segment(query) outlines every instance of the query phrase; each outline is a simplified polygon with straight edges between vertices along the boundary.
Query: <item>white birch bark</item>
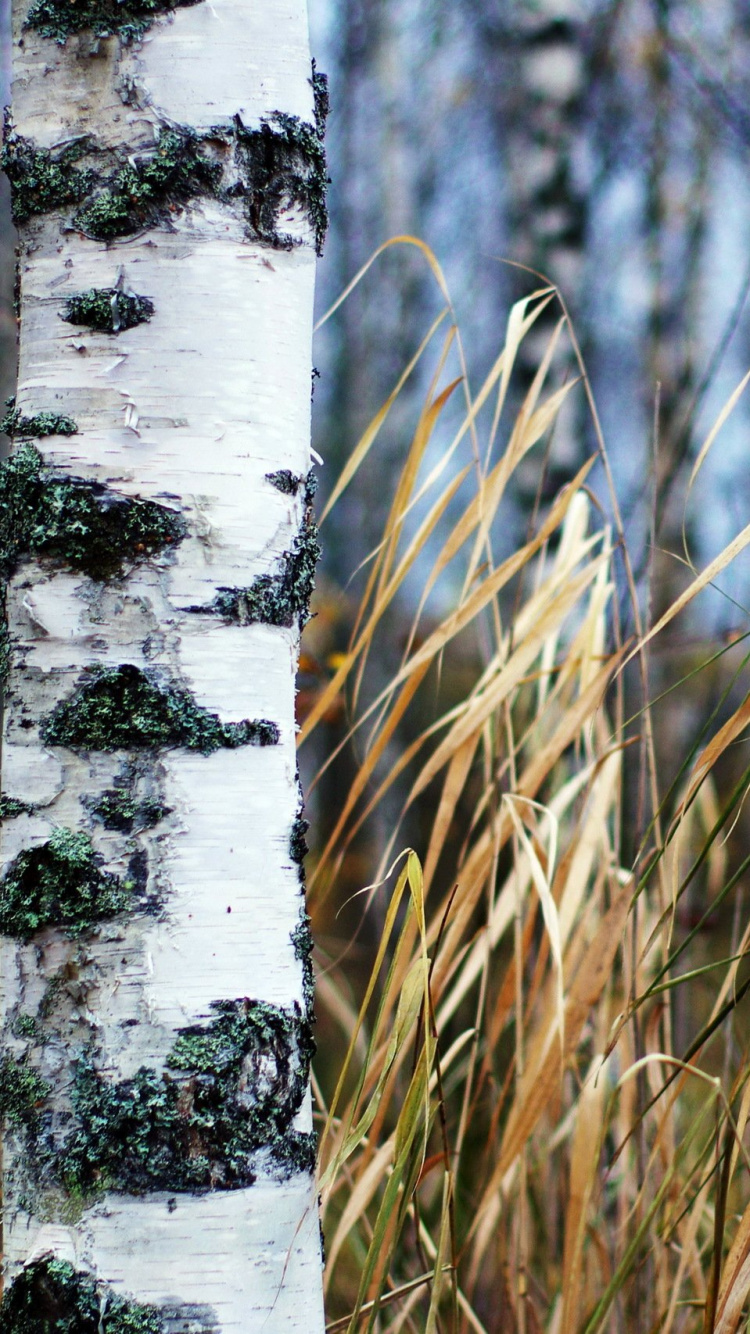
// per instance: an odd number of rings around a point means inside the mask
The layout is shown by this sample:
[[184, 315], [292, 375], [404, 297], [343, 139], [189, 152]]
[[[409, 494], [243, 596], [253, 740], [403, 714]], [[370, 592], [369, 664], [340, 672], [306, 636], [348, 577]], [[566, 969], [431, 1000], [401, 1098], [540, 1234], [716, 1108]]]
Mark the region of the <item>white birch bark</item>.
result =
[[[514, 258], [547, 276], [560, 287], [575, 316], [583, 272], [587, 199], [580, 179], [581, 165], [575, 158], [585, 141], [581, 125], [582, 103], [589, 75], [585, 38], [586, 5], [580, 0], [540, 0], [525, 8], [519, 22], [518, 55], [515, 71], [518, 103], [508, 134], [509, 195]], [[553, 451], [549, 467], [554, 488], [580, 467], [582, 431], [576, 400], [570, 395], [556, 421]], [[526, 386], [534, 379], [560, 312], [555, 302], [521, 346], [519, 364]], [[528, 459], [518, 475], [524, 490], [534, 496], [538, 485], [539, 458]], [[578, 373], [569, 355], [570, 375]]]
[[[6, 1048], [14, 1061], [52, 1086], [37, 1110], [43, 1126], [68, 1111], [77, 1058], [90, 1051], [98, 1077], [115, 1085], [146, 1067], [161, 1077], [179, 1029], [213, 1022], [213, 1002], [250, 1000], [305, 1013], [303, 971], [291, 937], [300, 919], [299, 870], [288, 849], [299, 802], [293, 724], [298, 625], [236, 624], [188, 608], [207, 607], [222, 588], [248, 588], [259, 574], [273, 574], [301, 528], [304, 493], [286, 494], [266, 479], [280, 469], [302, 478], [309, 471], [310, 343], [315, 254], [310, 225], [301, 208], [288, 210], [279, 225], [299, 242], [284, 250], [250, 238], [242, 203], [222, 192], [177, 202], [134, 233], [107, 244], [82, 234], [69, 206], [34, 216], [21, 228], [21, 305], [18, 410], [27, 417], [50, 410], [74, 419], [78, 432], [34, 441], [55, 475], [102, 483], [117, 495], [159, 502], [184, 518], [187, 536], [173, 546], [125, 563], [123, 576], [97, 580], [57, 559], [22, 553], [7, 592], [12, 653], [3, 752], [3, 794], [25, 805], [3, 828], [2, 865], [6, 874], [25, 850], [42, 847], [59, 828], [87, 833], [105, 871], [127, 879], [134, 849], [148, 856], [148, 894], [158, 909], [123, 911], [74, 936], [49, 923], [25, 940], [4, 936], [1, 942]], [[5, 1267], [11, 1283], [35, 1258], [59, 1256], [114, 1294], [158, 1307], [166, 1330], [322, 1331], [321, 1258], [316, 1196], [310, 1171], [284, 1171], [261, 1149], [252, 1160], [256, 1183], [234, 1189], [109, 1189], [72, 1202], [64, 1189], [29, 1183], [27, 1131], [11, 1126], [6, 1138]], [[15, 5], [13, 105], [15, 133], [57, 153], [64, 142], [89, 134], [96, 146], [80, 167], [112, 150], [110, 167], [152, 153], [157, 132], [173, 125], [231, 130], [236, 115], [250, 129], [277, 112], [314, 121], [305, 0], [206, 0], [157, 19], [140, 42], [80, 33], [59, 44], [23, 26], [28, 4]], [[131, 752], [46, 744], [42, 724], [59, 702], [74, 698], [83, 671], [93, 665], [133, 665], [187, 690], [224, 724], [266, 718], [278, 726], [279, 744], [201, 752], [176, 745]], [[60, 319], [67, 297], [118, 285], [153, 301], [153, 317], [114, 336]], [[155, 797], [169, 812], [150, 829], [107, 830], [91, 806], [127, 774], [137, 800]], [[294, 1120], [296, 1130], [312, 1129], [309, 1092]]]

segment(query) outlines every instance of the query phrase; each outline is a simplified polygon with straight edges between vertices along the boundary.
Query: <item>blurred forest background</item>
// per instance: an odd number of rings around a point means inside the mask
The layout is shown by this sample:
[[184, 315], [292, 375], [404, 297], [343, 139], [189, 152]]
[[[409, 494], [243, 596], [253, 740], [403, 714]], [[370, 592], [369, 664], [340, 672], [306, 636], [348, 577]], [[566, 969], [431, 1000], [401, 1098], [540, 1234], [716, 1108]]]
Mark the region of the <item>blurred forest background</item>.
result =
[[[750, 400], [740, 402], [708, 456], [686, 512], [686, 483], [703, 436], [750, 364], [750, 4], [745, 0], [415, 0], [311, 0], [312, 46], [330, 79], [331, 107], [327, 138], [331, 176], [331, 227], [318, 278], [318, 309], [321, 317], [383, 241], [407, 233], [429, 244], [443, 268], [463, 340], [471, 386], [477, 390], [498, 352], [509, 307], [541, 282], [512, 264], [529, 266], [560, 287], [583, 352], [601, 423], [641, 604], [658, 615], [689, 579], [681, 560], [684, 516], [693, 558], [704, 565], [745, 525], [750, 507], [750, 471], [747, 466]], [[424, 257], [413, 246], [388, 249], [316, 337], [313, 442], [324, 463], [319, 475], [321, 509], [353, 448], [392, 390], [443, 303]], [[391, 407], [374, 448], [325, 523], [316, 622], [309, 628], [301, 704], [318, 688], [327, 656], [345, 648], [364, 579], [353, 574], [377, 546], [432, 366], [423, 359]], [[553, 441], [530, 452], [513, 476], [493, 538], [500, 555], [514, 549], [534, 513], [598, 446], [583, 392], [575, 391], [556, 422]], [[698, 656], [745, 627], [750, 564], [742, 554], [655, 652], [653, 694], [676, 672], [675, 652]], [[393, 607], [371, 690], [386, 679], [400, 653], [424, 581], [425, 559], [413, 568]], [[660, 746], [668, 780], [673, 729], [694, 727], [715, 684], [707, 675], [663, 711]], [[367, 877], [399, 800], [396, 795], [370, 825], [371, 850], [360, 840], [363, 863], [351, 852], [344, 871], [350, 893]], [[561, 310], [553, 306], [521, 348], [513, 391], [520, 402]], [[312, 810], [317, 838], [335, 819], [336, 789], [348, 783], [345, 765], [329, 775]], [[449, 405], [430, 444], [430, 458], [438, 458], [461, 414]], [[578, 374], [568, 342], [555, 359], [558, 383]], [[610, 519], [612, 509], [600, 467], [588, 479]], [[633, 631], [621, 561], [617, 569], [625, 634]], [[427, 606], [438, 617], [456, 592], [450, 580]], [[326, 754], [342, 739], [347, 723], [332, 712]]]
[[[398, 233], [414, 234], [431, 246], [443, 267], [469, 354], [471, 378], [478, 384], [495, 354], [499, 330], [510, 302], [531, 287], [531, 280], [501, 261], [531, 265], [561, 287], [585, 353], [625, 515], [633, 521], [636, 542], [648, 528], [651, 503], [645, 482], [651, 468], [656, 385], [660, 387], [660, 487], [692, 453], [698, 433], [747, 368], [750, 321], [748, 311], [750, 200], [750, 4], [742, 0], [458, 0], [312, 0], [313, 48], [330, 79], [331, 109], [327, 140], [332, 178], [331, 229], [319, 276], [319, 309], [325, 311], [379, 244]], [[315, 391], [315, 440], [326, 461], [323, 492], [413, 353], [438, 305], [435, 289], [418, 254], [392, 251], [320, 335], [316, 355], [324, 374]], [[750, 482], [745, 469], [746, 409], [733, 422], [705, 476], [699, 540], [704, 555], [724, 544], [746, 513]], [[376, 498], [364, 479], [326, 545], [326, 570], [343, 579], [372, 546], [381, 527]], [[569, 474], [593, 444], [584, 413], [555, 441], [554, 480]], [[397, 464], [408, 394], [384, 433], [375, 470]], [[536, 489], [536, 465], [530, 463], [518, 499], [522, 508]], [[731, 619], [729, 608], [716, 605], [715, 623]]]

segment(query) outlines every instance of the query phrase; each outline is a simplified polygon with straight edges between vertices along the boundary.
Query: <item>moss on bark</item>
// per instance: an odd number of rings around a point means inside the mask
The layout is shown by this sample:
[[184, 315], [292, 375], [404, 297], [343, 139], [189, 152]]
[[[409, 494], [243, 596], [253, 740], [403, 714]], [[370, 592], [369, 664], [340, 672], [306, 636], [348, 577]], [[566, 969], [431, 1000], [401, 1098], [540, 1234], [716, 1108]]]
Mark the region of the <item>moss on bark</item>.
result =
[[42, 740], [48, 745], [59, 745], [82, 751], [112, 751], [182, 747], [208, 754], [222, 748], [232, 749], [251, 744], [263, 746], [278, 743], [278, 726], [267, 720], [245, 720], [223, 724], [217, 715], [198, 705], [188, 690], [166, 678], [154, 669], [143, 669], [127, 664], [111, 668], [96, 666], [86, 670], [74, 694], [59, 704], [41, 727]]
[[306, 1016], [310, 1023], [314, 1022], [315, 979], [312, 957], [314, 945], [311, 927], [311, 920], [303, 903], [300, 912], [300, 921], [291, 934], [291, 939], [295, 955], [302, 968], [302, 991]]
[[104, 792], [98, 800], [90, 802], [90, 810], [106, 829], [125, 833], [152, 828], [170, 813], [170, 808], [158, 801], [147, 799], [139, 801], [127, 788], [114, 788]]
[[127, 293], [117, 288], [93, 289], [70, 296], [66, 301], [60, 316], [66, 322], [87, 327], [95, 331], [115, 334], [134, 327], [141, 323], [149, 321], [154, 313], [154, 304], [149, 298], [132, 293]]
[[57, 475], [46, 468], [41, 455], [33, 445], [22, 445], [0, 467], [0, 573], [7, 580], [24, 554], [56, 558], [95, 579], [106, 580], [121, 573], [125, 561], [144, 558], [181, 541], [187, 530], [181, 515], [154, 502], [121, 496], [102, 484]]
[[74, 0], [35, 0], [28, 12], [25, 26], [39, 32], [43, 36], [63, 44], [69, 36], [84, 30], [91, 30], [97, 38], [117, 35], [126, 42], [140, 39], [159, 17], [176, 9], [196, 4], [200, 0]]
[[0, 932], [27, 941], [38, 931], [49, 926], [59, 927], [72, 936], [78, 935], [99, 921], [109, 919], [132, 906], [133, 895], [143, 877], [139, 867], [134, 864], [128, 878], [123, 880], [112, 873], [103, 871], [90, 839], [85, 833], [59, 827], [47, 842], [30, 849], [25, 849], [13, 860], [0, 881]]
[[3, 795], [0, 798], [0, 820], [14, 819], [23, 814], [30, 813], [32, 809], [30, 805], [16, 798]]
[[191, 612], [217, 615], [227, 621], [245, 625], [257, 623], [290, 628], [296, 623], [301, 630], [309, 618], [309, 605], [314, 583], [315, 570], [321, 551], [312, 505], [316, 480], [311, 472], [306, 481], [305, 510], [299, 532], [291, 548], [282, 558], [278, 572], [272, 575], [260, 575], [248, 588], [221, 588], [210, 604], [187, 608]]
[[[20, 226], [34, 216], [80, 204], [71, 221], [74, 227], [94, 240], [110, 242], [158, 224], [179, 206], [207, 194], [228, 203], [239, 200], [252, 238], [276, 248], [290, 249], [299, 242], [280, 227], [280, 219], [290, 208], [299, 207], [312, 229], [317, 252], [321, 252], [328, 222], [326, 198], [328, 183], [323, 136], [327, 97], [324, 76], [314, 74], [316, 119], [313, 124], [279, 111], [263, 119], [258, 128], [248, 128], [237, 115], [231, 127], [219, 126], [201, 132], [184, 125], [161, 128], [155, 146], [136, 153], [115, 170], [99, 169], [103, 158], [111, 166], [111, 153], [106, 155], [87, 137], [52, 152], [15, 133], [8, 118], [1, 161], [11, 184], [14, 219]], [[86, 167], [75, 165], [86, 155]]]
[[6, 1056], [0, 1065], [0, 1116], [16, 1128], [35, 1129], [38, 1123], [39, 1109], [50, 1092], [50, 1085], [22, 1060], [18, 1061], [10, 1056]]
[[273, 486], [284, 494], [295, 496], [303, 484], [306, 478], [294, 474], [288, 469], [284, 469], [266, 474], [266, 480], [270, 482]]
[[160, 130], [154, 153], [137, 157], [115, 173], [74, 216], [73, 225], [93, 239], [105, 242], [129, 235], [158, 222], [161, 211], [168, 203], [184, 203], [200, 195], [217, 193], [222, 173], [221, 165], [207, 156], [202, 149], [202, 136], [185, 126]]
[[20, 226], [34, 216], [77, 204], [87, 196], [96, 183], [96, 173], [90, 168], [80, 168], [75, 165], [90, 147], [89, 139], [78, 139], [55, 152], [39, 148], [30, 140], [15, 132], [9, 108], [5, 108], [3, 147], [0, 156], [0, 165], [10, 181], [13, 219]]
[[0, 1334], [162, 1334], [165, 1328], [158, 1308], [134, 1302], [115, 1293], [89, 1275], [77, 1270], [67, 1261], [45, 1254], [25, 1267], [7, 1289], [0, 1304]]
[[317, 254], [321, 254], [328, 224], [327, 197], [328, 179], [322, 133], [320, 127], [280, 111], [262, 120], [259, 128], [248, 129], [237, 116], [235, 122], [235, 150], [241, 181], [231, 192], [245, 198], [247, 215], [252, 237], [276, 248], [291, 249], [296, 243], [293, 237], [279, 228], [279, 218], [289, 207], [300, 206], [313, 229]]
[[24, 416], [14, 405], [12, 398], [8, 403], [8, 409], [0, 422], [0, 431], [15, 439], [28, 440], [34, 438], [41, 438], [59, 434], [68, 436], [78, 433], [77, 423], [67, 416], [50, 411], [43, 411], [32, 416]]
[[315, 1022], [314, 1010], [315, 980], [312, 958], [314, 944], [311, 927], [311, 920], [305, 906], [305, 873], [304, 860], [309, 850], [305, 837], [310, 824], [302, 814], [302, 798], [300, 789], [300, 808], [291, 828], [289, 843], [289, 856], [297, 867], [302, 899], [299, 922], [290, 935], [295, 955], [302, 967], [302, 986], [306, 1017], [311, 1024]]
[[261, 1151], [270, 1170], [283, 1178], [302, 1170], [313, 1170], [315, 1152], [313, 1136], [296, 1132], [291, 1125], [305, 1095], [313, 1047], [307, 1024], [298, 1011], [249, 1000], [217, 1002], [213, 1007], [216, 1016], [209, 1025], [180, 1029], [163, 1074], [143, 1066], [133, 1078], [113, 1084], [100, 1076], [87, 1055], [79, 1061], [72, 1098], [76, 1125], [57, 1153], [53, 1169], [69, 1190], [85, 1195], [105, 1188], [137, 1193], [159, 1189], [189, 1191], [214, 1188], [233, 1189], [254, 1183]]

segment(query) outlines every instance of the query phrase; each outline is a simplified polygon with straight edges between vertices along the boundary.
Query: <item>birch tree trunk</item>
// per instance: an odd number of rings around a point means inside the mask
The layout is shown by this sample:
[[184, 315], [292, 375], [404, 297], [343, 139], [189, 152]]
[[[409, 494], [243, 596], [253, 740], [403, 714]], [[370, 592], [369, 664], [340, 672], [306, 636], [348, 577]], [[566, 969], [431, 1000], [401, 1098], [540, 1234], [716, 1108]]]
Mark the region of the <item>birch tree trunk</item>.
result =
[[15, 3], [13, 105], [3, 148], [20, 232], [20, 363], [17, 401], [4, 420], [14, 448], [0, 480], [0, 554], [8, 587], [0, 906], [5, 1054], [0, 1072], [0, 1109], [5, 1113], [5, 1294], [0, 1310], [2, 1334], [66, 1329], [95, 1334], [322, 1330], [321, 1261], [309, 1084], [312, 984], [301, 864], [305, 840], [295, 759], [294, 682], [299, 639], [317, 553], [308, 476], [312, 304], [315, 258], [325, 228], [324, 81], [310, 70], [305, 0], [180, 0], [173, 13], [154, 0], [25, 0]]
[[[576, 177], [575, 155], [585, 149], [585, 132], [582, 120], [585, 94], [590, 73], [585, 37], [586, 6], [579, 0], [537, 0], [517, 20], [515, 82], [519, 104], [506, 133], [510, 216], [514, 258], [556, 281], [575, 310], [584, 264], [588, 201], [585, 188]], [[556, 420], [553, 452], [547, 463], [547, 498], [571, 478], [581, 463], [584, 434], [576, 401], [570, 396]], [[553, 302], [520, 348], [519, 367], [524, 388], [531, 387], [559, 316], [559, 307]], [[530, 501], [539, 487], [539, 457], [529, 457], [517, 478]], [[568, 372], [572, 379], [578, 372], [571, 355]]]

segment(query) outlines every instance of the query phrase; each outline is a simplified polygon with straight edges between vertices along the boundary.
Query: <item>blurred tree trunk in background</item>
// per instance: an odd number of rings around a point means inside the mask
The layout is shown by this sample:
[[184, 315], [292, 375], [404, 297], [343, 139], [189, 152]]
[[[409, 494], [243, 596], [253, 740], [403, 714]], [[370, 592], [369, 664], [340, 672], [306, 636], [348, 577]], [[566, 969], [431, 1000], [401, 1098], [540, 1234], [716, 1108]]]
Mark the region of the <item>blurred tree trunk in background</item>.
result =
[[[749, 334], [746, 311], [730, 322], [743, 285], [744, 169], [741, 164], [748, 138], [747, 14], [740, 3], [699, 6], [692, 0], [553, 0], [462, 0], [450, 10], [425, 0], [405, 6], [382, 0], [375, 6], [316, 0], [314, 10], [337, 92], [331, 142], [338, 173], [329, 254], [321, 273], [321, 303], [333, 300], [378, 245], [404, 226], [432, 245], [447, 275], [464, 336], [474, 387], [485, 372], [506, 301], [536, 282], [499, 264], [500, 257], [542, 268], [564, 291], [587, 357], [632, 536], [643, 543], [650, 529], [653, 418], [656, 381], [661, 381], [662, 440], [676, 430], [687, 453], [695, 449], [696, 412], [685, 432], [670, 406], [677, 393], [688, 416], [693, 394], [708, 377], [696, 406], [709, 416], [741, 376]], [[326, 372], [316, 400], [317, 439], [332, 471], [384, 399], [439, 303], [412, 257], [400, 261], [390, 252], [323, 333], [319, 362]], [[592, 437], [590, 425], [571, 398], [568, 421], [558, 423], [549, 453], [550, 491]], [[341, 508], [360, 538], [357, 559], [367, 554], [367, 535], [380, 531], [365, 469]], [[741, 423], [724, 457], [705, 474], [735, 502]], [[405, 448], [400, 403], [379, 444], [379, 462]], [[521, 509], [528, 506], [528, 486], [539, 477], [546, 441], [529, 460]], [[335, 575], [340, 549], [334, 531], [328, 541], [327, 568]], [[703, 524], [696, 540], [715, 549], [720, 539]], [[719, 359], [712, 360], [724, 333], [730, 335]], [[570, 375], [572, 362], [560, 357], [560, 374]], [[718, 527], [723, 507], [713, 506]]]
[[[584, 115], [585, 94], [591, 79], [590, 58], [582, 8], [575, 0], [547, 0], [541, 5], [523, 9], [512, 34], [506, 34], [505, 55], [513, 60], [515, 71], [507, 127], [503, 126], [505, 108], [500, 103], [497, 108], [508, 167], [509, 226], [512, 246], [509, 257], [548, 277], [559, 289], [574, 313], [578, 308], [584, 271], [588, 216], [587, 173], [590, 169], [590, 155]], [[552, 495], [583, 461], [585, 442], [579, 400], [570, 397], [557, 422], [543, 486]], [[558, 303], [553, 301], [521, 349], [520, 390], [528, 389], [540, 365], [561, 312]], [[531, 458], [518, 479], [530, 504], [542, 482], [538, 458]], [[571, 378], [578, 372], [569, 350], [563, 353], [561, 371]], [[539, 282], [529, 273], [527, 283]]]
[[20, 237], [20, 359], [17, 401], [2, 423], [14, 446], [0, 477], [0, 557], [8, 584], [0, 906], [5, 1057], [0, 1070], [0, 1108], [5, 1115], [4, 1328], [218, 1332], [323, 1331], [321, 1261], [309, 1085], [312, 1011], [311, 949], [301, 881], [304, 834], [295, 759], [294, 672], [317, 552], [308, 475], [312, 306], [315, 264], [325, 228], [325, 81], [310, 69], [305, 1], [180, 0], [174, 13], [156, 0], [70, 5], [64, 0], [19, 0], [14, 13], [13, 119], [6, 123], [4, 155]]

